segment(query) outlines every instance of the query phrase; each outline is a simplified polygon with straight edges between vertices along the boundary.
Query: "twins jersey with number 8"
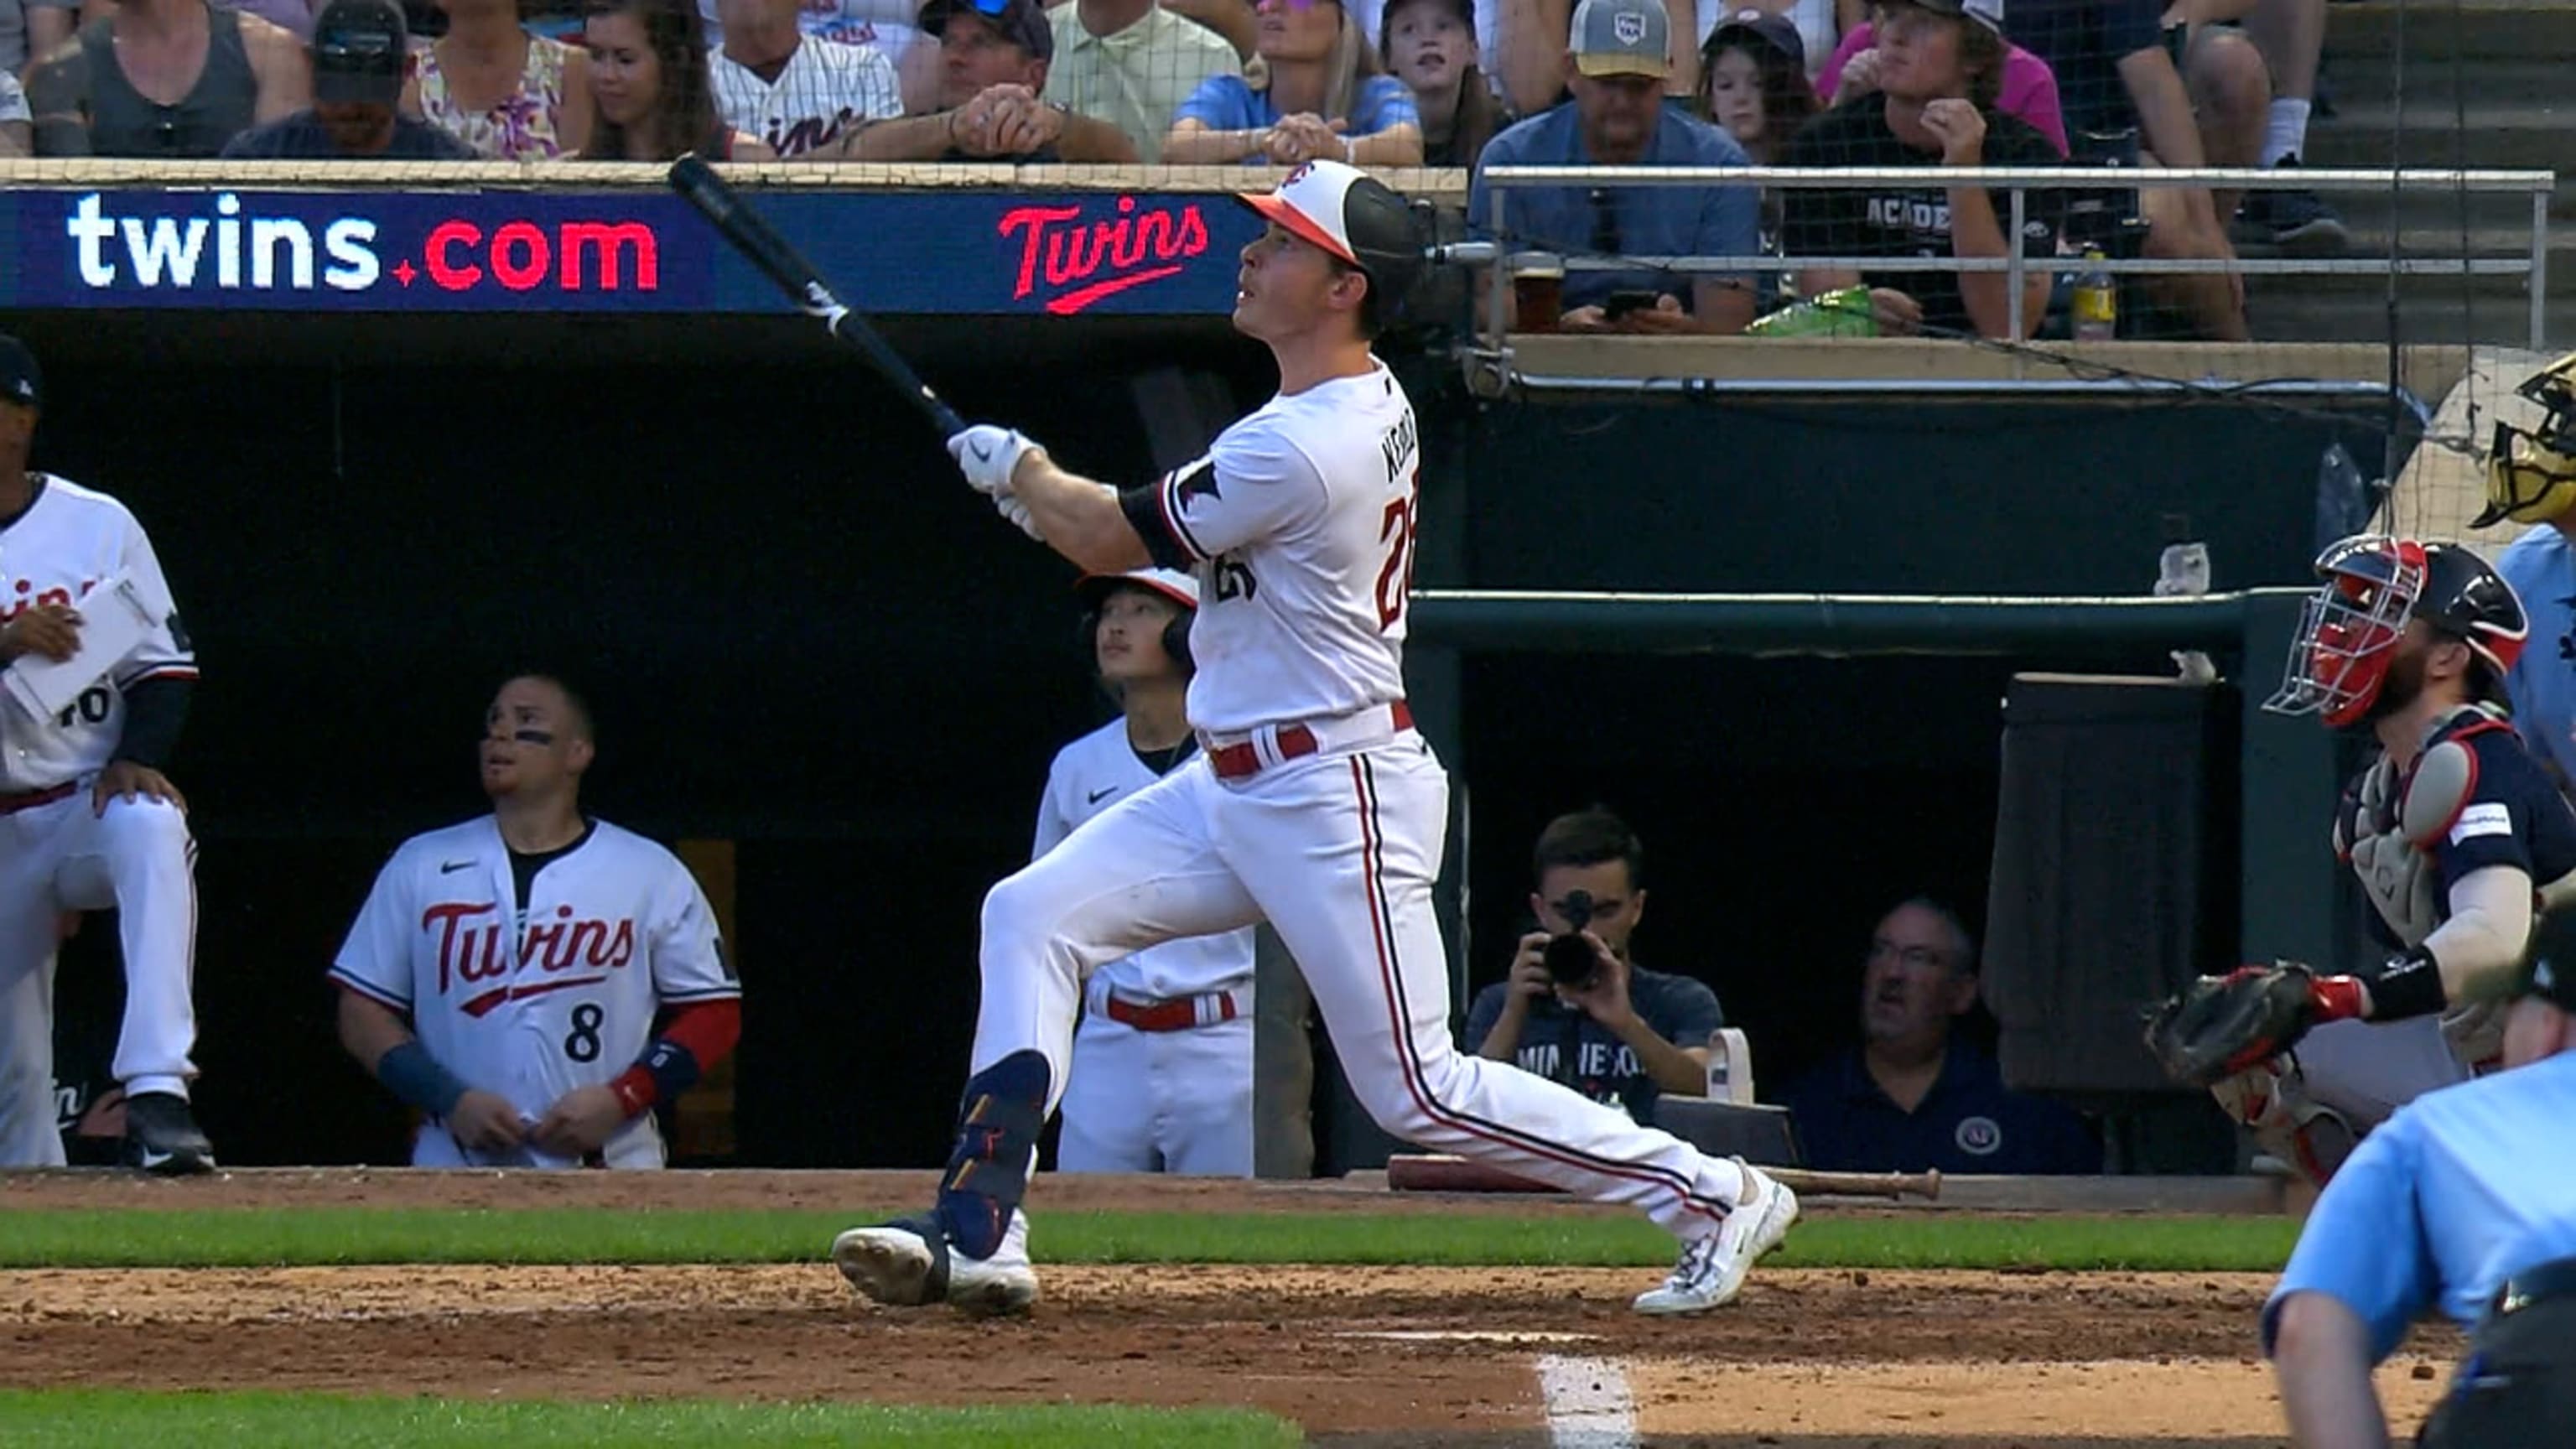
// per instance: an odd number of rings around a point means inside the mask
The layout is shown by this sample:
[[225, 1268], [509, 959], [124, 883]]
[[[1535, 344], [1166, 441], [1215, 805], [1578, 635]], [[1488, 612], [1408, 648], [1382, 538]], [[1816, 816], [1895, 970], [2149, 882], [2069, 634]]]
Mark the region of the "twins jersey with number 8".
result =
[[[739, 997], [710, 906], [689, 871], [663, 846], [602, 821], [583, 841], [536, 871], [524, 902], [517, 900], [512, 861], [495, 822], [489, 817], [413, 837], [384, 866], [329, 975], [333, 981], [410, 1016], [424, 1048], [469, 1087], [503, 1095], [529, 1125], [576, 1087], [610, 1083], [638, 1060], [662, 1007]], [[430, 1122], [414, 1141], [415, 1166], [571, 1166], [530, 1146], [504, 1156], [464, 1149], [441, 1123]], [[600, 1154], [609, 1167], [660, 1167], [666, 1154], [652, 1115], [644, 1112], [617, 1129]]]

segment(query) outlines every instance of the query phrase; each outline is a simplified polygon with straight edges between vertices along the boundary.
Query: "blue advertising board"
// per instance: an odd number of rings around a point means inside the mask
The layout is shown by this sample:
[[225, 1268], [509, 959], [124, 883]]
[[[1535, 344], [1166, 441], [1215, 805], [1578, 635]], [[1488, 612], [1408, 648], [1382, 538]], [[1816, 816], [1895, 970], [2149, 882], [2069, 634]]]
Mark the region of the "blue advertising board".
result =
[[[636, 311], [747, 313], [792, 311], [791, 304], [678, 198], [657, 191], [120, 189], [24, 189], [0, 197], [0, 234], [15, 246], [0, 274], [0, 306], [23, 310], [110, 308], [365, 312]], [[1238, 253], [1260, 223], [1223, 194], [843, 191], [752, 192], [754, 204], [857, 306], [882, 314], [1206, 315], [1231, 309]]]

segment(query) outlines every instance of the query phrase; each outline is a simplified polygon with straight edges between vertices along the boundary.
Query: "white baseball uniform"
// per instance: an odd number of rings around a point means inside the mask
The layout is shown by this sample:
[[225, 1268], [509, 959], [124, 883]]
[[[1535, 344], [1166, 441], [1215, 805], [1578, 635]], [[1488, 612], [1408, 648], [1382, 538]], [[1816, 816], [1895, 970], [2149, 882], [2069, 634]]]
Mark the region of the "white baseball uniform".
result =
[[823, 149], [867, 121], [898, 116], [903, 110], [897, 73], [889, 60], [875, 48], [804, 36], [774, 82], [716, 51], [709, 54], [708, 65], [716, 102], [727, 125], [764, 141], [784, 159]]
[[1158, 561], [1195, 564], [1202, 585], [1187, 711], [1205, 746], [1202, 757], [1111, 806], [991, 892], [984, 907], [983, 990], [971, 1067], [979, 1073], [1018, 1052], [1039, 1051], [1049, 1068], [1050, 1110], [1064, 1090], [1085, 977], [1121, 957], [1174, 938], [1233, 931], [1267, 917], [1299, 964], [1361, 1101], [1390, 1133], [1608, 1201], [1635, 1205], [1684, 1238], [1710, 1237], [1746, 1185], [1738, 1168], [1514, 1066], [1459, 1055], [1451, 1041], [1447, 959], [1432, 904], [1448, 809], [1446, 774], [1403, 708], [1402, 664], [1418, 482], [1416, 418], [1396, 378], [1381, 365], [1275, 399], [1224, 431], [1208, 455], [1155, 484], [1153, 510], [1129, 510]]
[[[531, 1125], [569, 1090], [611, 1082], [637, 1062], [663, 1007], [739, 997], [710, 906], [689, 871], [663, 846], [600, 820], [576, 846], [547, 858], [520, 898], [512, 855], [489, 816], [411, 838], [385, 864], [328, 976], [333, 982], [408, 1016], [425, 1050], [468, 1087], [503, 1095]], [[438, 1120], [424, 1123], [414, 1143], [414, 1166], [573, 1166], [532, 1146], [506, 1155], [465, 1148]], [[609, 1167], [660, 1168], [666, 1154], [652, 1115], [644, 1112], [611, 1135], [600, 1154]]]
[[152, 679], [195, 679], [196, 664], [151, 544], [134, 516], [118, 500], [51, 475], [37, 475], [37, 494], [22, 515], [0, 527], [0, 624], [45, 604], [68, 603], [83, 610], [86, 630], [122, 604], [92, 593], [124, 583], [157, 623], [58, 714], [35, 718], [16, 697], [0, 692], [0, 1166], [61, 1164], [65, 1160], [52, 1091], [52, 983], [62, 913], [117, 908], [126, 981], [126, 1007], [112, 1071], [129, 1090], [187, 1094], [195, 1029], [191, 990], [197, 905], [193, 872], [196, 848], [182, 811], [161, 801], [112, 799], [103, 814], [93, 808], [90, 785], [119, 751], [127, 718], [126, 691]]
[[[1109, 963], [1091, 975], [1073, 1051], [1075, 1064], [1063, 1096], [1057, 1168], [1067, 1172], [1168, 1172], [1187, 1175], [1250, 1176], [1253, 1170], [1253, 929], [1246, 927], [1220, 934], [1167, 941]], [[1033, 858], [1046, 856], [1087, 820], [1161, 778], [1131, 746], [1124, 717], [1067, 744], [1053, 762], [1038, 816]], [[1179, 1009], [1198, 1024], [1150, 1031], [1112, 1017], [1113, 1002], [1166, 1014]]]

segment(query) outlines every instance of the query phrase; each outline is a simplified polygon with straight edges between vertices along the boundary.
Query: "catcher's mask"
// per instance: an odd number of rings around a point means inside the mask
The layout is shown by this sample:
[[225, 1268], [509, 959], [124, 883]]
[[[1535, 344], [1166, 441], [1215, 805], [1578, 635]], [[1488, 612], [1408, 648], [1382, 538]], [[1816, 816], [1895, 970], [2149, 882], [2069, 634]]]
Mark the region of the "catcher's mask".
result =
[[2444, 636], [2465, 642], [2489, 672], [2488, 686], [2498, 686], [2519, 656], [2528, 633], [2521, 603], [2505, 580], [2466, 547], [2378, 535], [2357, 535], [2330, 546], [2314, 564], [2323, 584], [2307, 603], [2287, 657], [2282, 688], [2264, 703], [2266, 711], [2294, 715], [2316, 712], [2329, 727], [2347, 728], [2375, 718], [2384, 685], [2409, 620], [2422, 618]]
[[2569, 353], [2533, 375], [2516, 390], [2518, 395], [2541, 406], [2545, 414], [2537, 429], [2526, 429], [2501, 419], [2495, 423], [2486, 481], [2487, 505], [2470, 526], [2484, 528], [2505, 520], [2523, 523], [2545, 522], [2558, 518], [2576, 504], [2576, 353]]

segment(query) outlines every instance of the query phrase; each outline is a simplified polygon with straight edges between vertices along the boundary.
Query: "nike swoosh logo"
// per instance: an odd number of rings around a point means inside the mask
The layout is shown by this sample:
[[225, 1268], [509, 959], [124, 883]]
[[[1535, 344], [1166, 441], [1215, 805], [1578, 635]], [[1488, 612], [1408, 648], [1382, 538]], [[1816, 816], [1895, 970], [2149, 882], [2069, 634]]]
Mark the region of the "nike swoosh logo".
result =
[[1094, 792], [1087, 793], [1087, 803], [1095, 804], [1110, 795], [1116, 793], [1117, 787], [1113, 786]]
[[154, 1151], [145, 1147], [140, 1154], [141, 1167], [148, 1170], [175, 1160], [176, 1154]]
[[474, 862], [469, 861], [446, 862], [441, 865], [440, 870], [441, 874], [446, 874], [473, 867]]
[[990, 450], [976, 442], [970, 442], [966, 445], [968, 451], [973, 454], [979, 462], [988, 462], [992, 454]]

